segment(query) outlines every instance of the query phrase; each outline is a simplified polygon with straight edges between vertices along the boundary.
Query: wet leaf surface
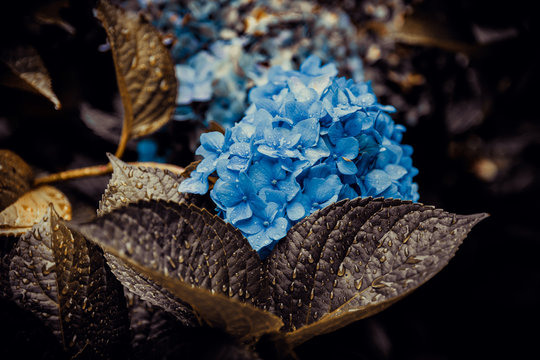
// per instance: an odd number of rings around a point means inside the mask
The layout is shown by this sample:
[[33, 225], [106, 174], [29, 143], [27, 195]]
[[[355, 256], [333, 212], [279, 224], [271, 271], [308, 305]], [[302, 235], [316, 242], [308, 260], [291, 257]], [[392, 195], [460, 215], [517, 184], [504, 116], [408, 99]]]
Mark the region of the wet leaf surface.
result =
[[33, 178], [33, 172], [26, 162], [16, 154], [9, 150], [0, 150], [0, 212], [8, 206], [15, 202], [17, 199], [30, 189]]
[[125, 11], [105, 1], [100, 1], [97, 7], [97, 15], [106, 30], [113, 56], [119, 90], [124, 108], [124, 120], [122, 134], [125, 141], [151, 133], [160, 128], [169, 121], [174, 111], [177, 87], [173, 63], [167, 48], [162, 44], [160, 34], [142, 15], [132, 12]]
[[[222, 328], [234, 335], [245, 339], [276, 331], [276, 314], [285, 324], [283, 329], [290, 344], [297, 345], [314, 336], [335, 330], [380, 311], [409, 293], [428, 280], [446, 265], [472, 227], [487, 215], [483, 214], [464, 216], [449, 213], [433, 207], [397, 200], [369, 199], [344, 200], [313, 214], [294, 226], [263, 263], [238, 231], [218, 218], [194, 206], [156, 201], [143, 201], [117, 209], [81, 227], [82, 231], [99, 244], [109, 253], [127, 263], [130, 267], [164, 287], [192, 306], [209, 325]], [[244, 316], [250, 311], [260, 319], [256, 326]], [[121, 280], [130, 289], [131, 274], [122, 274]], [[268, 311], [267, 319], [256, 311], [255, 307]]]
[[10, 70], [14, 76], [8, 76], [2, 80], [2, 84], [28, 91], [35, 92], [42, 95], [52, 102], [57, 110], [61, 108], [60, 102], [53, 90], [49, 74], [40, 56], [35, 48], [27, 45], [21, 45], [11, 49], [3, 49], [0, 52], [0, 59]]
[[52, 204], [59, 215], [66, 220], [71, 220], [71, 206], [69, 201], [65, 195], [57, 189], [51, 186], [43, 185], [27, 192], [15, 202], [0, 212], [0, 235], [18, 236], [24, 234], [43, 218], [48, 211], [49, 204]]
[[178, 185], [184, 178], [178, 171], [174, 172], [167, 169], [163, 169], [163, 164], [152, 166], [143, 166], [144, 162], [139, 166], [130, 165], [120, 160], [112, 155], [108, 154], [109, 159], [113, 167], [113, 173], [110, 181], [103, 195], [99, 205], [98, 214], [103, 214], [131, 203], [141, 200], [165, 200], [177, 203], [193, 203], [201, 207], [213, 208], [216, 205], [210, 204], [208, 197], [178, 192]]
[[122, 354], [127, 334], [127, 314], [121, 285], [110, 272], [106, 266], [101, 250], [78, 233], [67, 228], [50, 206], [42, 221], [20, 238], [12, 253], [9, 276], [14, 300], [20, 306], [36, 315], [52, 332], [71, 356], [79, 356], [83, 358], [108, 358]]
[[[204, 210], [191, 206], [160, 201], [143, 201], [113, 211], [80, 228], [84, 233], [103, 247], [105, 251], [125, 262], [131, 268], [191, 305], [195, 310], [209, 325], [224, 329], [232, 335], [248, 341], [265, 333], [279, 330], [282, 324], [277, 317], [250, 304], [263, 308], [268, 297], [262, 293], [268, 293], [258, 255], [249, 246], [239, 231]], [[137, 283], [128, 273], [118, 277], [128, 289], [135, 288]], [[168, 309], [168, 304], [163, 305], [156, 294], [155, 305]], [[147, 300], [152, 302], [152, 295]], [[152, 250], [146, 251], [149, 246]]]
[[379, 312], [420, 286], [447, 265], [472, 227], [487, 216], [486, 214], [456, 215], [430, 206], [398, 200], [386, 199], [358, 199], [350, 201], [346, 200], [332, 205], [312, 215], [293, 227], [285, 238], [277, 246], [267, 264], [271, 283], [277, 285], [273, 287], [274, 310], [284, 321], [288, 332], [287, 336], [292, 344], [299, 344], [316, 335], [336, 330], [353, 322]]

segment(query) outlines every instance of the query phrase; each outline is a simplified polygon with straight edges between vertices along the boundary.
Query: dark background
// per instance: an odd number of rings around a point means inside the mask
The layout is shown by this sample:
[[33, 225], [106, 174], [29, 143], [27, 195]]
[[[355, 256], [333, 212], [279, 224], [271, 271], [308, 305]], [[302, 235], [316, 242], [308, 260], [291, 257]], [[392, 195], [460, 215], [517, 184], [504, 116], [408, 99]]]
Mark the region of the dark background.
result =
[[[407, 40], [396, 44], [404, 55], [402, 62], [425, 79], [422, 84], [404, 92], [405, 102], [395, 120], [409, 125], [403, 142], [414, 146], [413, 161], [420, 172], [416, 178], [422, 202], [462, 214], [486, 212], [492, 215], [474, 228], [450, 264], [431, 280], [405, 299], [379, 314], [330, 334], [317, 337], [297, 348], [299, 358], [408, 359], [537, 358], [540, 288], [538, 212], [537, 205], [540, 199], [540, 169], [538, 165], [540, 126], [538, 112], [540, 71], [539, 32], [532, 1], [467, 0], [411, 2], [414, 13], [408, 17], [424, 25], [424, 34], [432, 36], [414, 44]], [[36, 95], [0, 86], [0, 147], [15, 151], [40, 172], [52, 172], [106, 162], [105, 152], [115, 152], [116, 143], [95, 134], [80, 120], [79, 105], [84, 101], [110, 112], [116, 87], [114, 70], [110, 53], [97, 51], [97, 47], [104, 42], [105, 34], [89, 11], [93, 1], [73, 2], [62, 14], [77, 30], [73, 36], [55, 25], [34, 26], [29, 16], [39, 1], [0, 4], [0, 44], [32, 43], [39, 51], [53, 79], [54, 89], [63, 104], [62, 110], [56, 112], [48, 101]], [[197, 132], [195, 124], [174, 122], [154, 137], [164, 153], [169, 150], [169, 161], [183, 167], [193, 160], [191, 141]], [[108, 178], [104, 177], [70, 182], [58, 186], [69, 195], [76, 211], [84, 212], [96, 207]], [[406, 116], [419, 107], [419, 99], [428, 99], [430, 110], [412, 123]], [[405, 90], [394, 84], [388, 84], [380, 97], [381, 103], [391, 103], [392, 93]], [[383, 77], [389, 66], [382, 60], [369, 65], [372, 73]], [[3, 332], [8, 332], [18, 319], [4, 317]], [[344, 1], [342, 5], [354, 16], [356, 3]], [[133, 143], [123, 159], [136, 161]], [[9, 312], [4, 304], [3, 316]]]

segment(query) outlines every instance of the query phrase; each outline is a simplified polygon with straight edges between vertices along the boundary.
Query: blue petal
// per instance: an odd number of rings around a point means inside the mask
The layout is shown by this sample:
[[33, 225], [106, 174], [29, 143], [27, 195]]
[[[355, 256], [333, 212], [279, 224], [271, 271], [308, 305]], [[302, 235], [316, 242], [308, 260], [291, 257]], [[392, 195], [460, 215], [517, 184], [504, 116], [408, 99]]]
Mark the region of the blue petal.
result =
[[347, 175], [353, 175], [357, 173], [357, 168], [354, 162], [350, 160], [346, 160], [345, 158], [341, 157], [340, 157], [337, 162], [337, 167], [340, 172], [341, 173]]
[[296, 221], [302, 218], [306, 215], [306, 211], [303, 204], [300, 201], [290, 202], [286, 209], [287, 215], [290, 220], [295, 221]]
[[258, 192], [264, 187], [271, 187], [272, 173], [272, 162], [265, 159], [263, 160], [257, 161], [252, 164], [249, 169], [248, 174], [254, 185]]
[[349, 137], [347, 138], [343, 138], [339, 140], [336, 145], [336, 153], [341, 156], [349, 160], [354, 160], [358, 155], [359, 148], [359, 144], [357, 139], [353, 137]]
[[215, 195], [223, 205], [227, 208], [232, 207], [243, 201], [243, 197], [244, 195], [237, 183], [225, 182], [221, 182], [218, 184], [217, 182], [214, 186], [214, 191]]
[[258, 233], [247, 237], [247, 239], [251, 246], [255, 251], [258, 251], [272, 244], [273, 242], [266, 234], [264, 231], [262, 231]]
[[258, 233], [263, 230], [264, 230], [263, 222], [264, 221], [259, 218], [255, 216], [253, 216], [250, 218], [239, 221], [234, 225], [245, 234], [250, 235]]
[[181, 192], [199, 194], [205, 194], [208, 190], [208, 180], [204, 173], [200, 173], [194, 170], [191, 174], [190, 178], [186, 179], [179, 184], [178, 191]]
[[300, 190], [300, 186], [296, 180], [295, 176], [290, 176], [285, 179], [278, 182], [277, 185], [279, 189], [280, 190], [285, 193], [288, 201], [295, 197], [299, 190]]
[[304, 147], [311, 147], [316, 145], [319, 139], [319, 135], [320, 127], [319, 123], [317, 119], [312, 118], [310, 119], [303, 120], [299, 122], [294, 126], [293, 131], [301, 135], [300, 144]]
[[287, 232], [287, 228], [289, 223], [286, 218], [280, 217], [275, 219], [272, 225], [266, 230], [266, 234], [270, 239], [275, 240], [277, 241], [286, 236]]
[[407, 170], [403, 167], [399, 165], [391, 164], [387, 164], [384, 169], [385, 171], [389, 176], [392, 180], [398, 180], [402, 178], [406, 173], [407, 175]]
[[388, 188], [392, 184], [392, 180], [384, 170], [374, 169], [366, 175], [365, 182], [368, 190], [372, 189], [374, 193], [369, 195], [378, 195]]
[[253, 214], [252, 210], [248, 204], [247, 202], [243, 201], [238, 203], [235, 207], [228, 208], [226, 212], [227, 214], [227, 218], [234, 226], [238, 221], [242, 220], [249, 219]]

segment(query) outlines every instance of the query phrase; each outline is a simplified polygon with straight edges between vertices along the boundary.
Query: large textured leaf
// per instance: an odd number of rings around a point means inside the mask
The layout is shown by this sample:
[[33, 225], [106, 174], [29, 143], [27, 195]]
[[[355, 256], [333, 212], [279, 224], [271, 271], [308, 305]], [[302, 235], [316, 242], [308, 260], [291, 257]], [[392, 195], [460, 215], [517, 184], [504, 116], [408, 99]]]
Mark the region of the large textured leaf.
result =
[[278, 245], [266, 263], [273, 288], [274, 310], [285, 322], [289, 342], [294, 345], [301, 343], [316, 335], [336, 330], [352, 322], [377, 313], [409, 293], [428, 280], [446, 265], [473, 226], [488, 215], [482, 214], [463, 216], [454, 214], [429, 206], [396, 200], [370, 199], [358, 199], [336, 203], [312, 215], [293, 227], [285, 238]]
[[2, 83], [5, 85], [18, 88], [24, 90], [38, 93], [42, 95], [52, 102], [57, 110], [61, 108], [61, 103], [53, 91], [49, 74], [41, 58], [37, 52], [33, 47], [22, 45], [12, 49], [3, 49], [0, 52], [0, 60], [6, 64], [14, 76], [5, 78]]
[[[79, 227], [83, 233], [102, 246], [105, 251], [124, 262], [132, 269], [191, 305], [202, 318], [211, 326], [223, 328], [231, 334], [247, 341], [269, 332], [275, 332], [282, 326], [282, 322], [272, 314], [260, 310], [268, 307], [268, 289], [259, 258], [239, 232], [218, 218], [197, 207], [160, 201], [149, 201], [132, 204], [110, 212], [90, 223]], [[117, 275], [124, 285], [137, 293], [138, 279], [124, 272]], [[169, 303], [163, 303], [159, 292], [155, 290], [147, 295], [146, 300], [169, 310]]]
[[26, 193], [15, 202], [0, 212], [0, 235], [20, 236], [32, 228], [32, 226], [40, 221], [48, 210], [49, 204], [52, 204], [61, 217], [66, 220], [71, 220], [71, 206], [69, 201], [65, 195], [56, 188], [46, 185], [42, 185]]
[[124, 121], [122, 133], [121, 146], [125, 146], [127, 140], [148, 134], [158, 129], [169, 121], [174, 111], [176, 98], [177, 87], [173, 63], [166, 47], [162, 44], [159, 32], [141, 15], [131, 12], [127, 12], [103, 0], [97, 6], [97, 15], [106, 30], [113, 55], [119, 89], [124, 109]]
[[157, 167], [143, 166], [136, 166], [128, 164], [120, 160], [111, 154], [107, 154], [112, 165], [113, 169], [112, 177], [103, 195], [99, 205], [98, 215], [106, 213], [130, 203], [136, 202], [140, 200], [165, 200], [177, 203], [194, 203], [201, 207], [207, 206], [206, 198], [201, 196], [183, 193], [178, 193], [178, 185], [184, 178], [177, 173]]
[[16, 154], [11, 151], [2, 149], [0, 152], [0, 212], [10, 205], [31, 188], [31, 183], [33, 179], [33, 173], [30, 167]]
[[89, 357], [107, 358], [121, 354], [127, 330], [127, 315], [121, 286], [107, 268], [101, 250], [95, 245], [86, 241], [82, 235], [69, 229], [63, 224], [53, 208], [49, 207], [42, 221], [33, 227], [32, 231], [22, 236], [13, 251], [10, 266], [10, 283], [15, 301], [22, 307], [34, 313], [51, 329], [66, 350], [72, 355], [84, 353]]
[[[231, 321], [236, 321], [238, 300], [270, 312], [280, 317], [285, 325], [282, 329], [291, 345], [297, 345], [314, 336], [334, 330], [380, 311], [409, 293], [433, 276], [446, 265], [472, 227], [487, 215], [483, 214], [464, 216], [453, 214], [432, 207], [399, 200], [369, 199], [343, 200], [309, 216], [293, 227], [265, 261], [261, 262], [238, 231], [199, 208], [182, 204], [168, 204], [161, 201], [145, 201], [123, 207], [103, 216], [84, 228], [90, 238], [101, 244], [105, 250], [131, 264], [132, 268], [150, 277], [188, 303], [212, 325], [220, 326], [232, 333], [247, 338], [250, 325], [243, 325], [240, 330], [232, 328]], [[208, 297], [205, 289], [228, 296]], [[261, 334], [271, 324], [260, 324], [256, 334]], [[194, 286], [189, 293], [185, 287], [186, 283]], [[227, 309], [218, 314], [210, 310], [215, 309]], [[185, 281], [175, 281], [176, 277]]]

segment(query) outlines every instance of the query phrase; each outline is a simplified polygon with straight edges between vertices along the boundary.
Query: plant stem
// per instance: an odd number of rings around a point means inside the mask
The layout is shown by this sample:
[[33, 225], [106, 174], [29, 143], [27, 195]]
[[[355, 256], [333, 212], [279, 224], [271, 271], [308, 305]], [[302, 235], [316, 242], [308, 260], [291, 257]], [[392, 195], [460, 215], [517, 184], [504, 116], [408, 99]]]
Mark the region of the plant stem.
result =
[[[112, 172], [113, 170], [111, 163], [104, 165], [99, 165], [63, 171], [58, 173], [37, 177], [34, 181], [34, 186], [75, 179], [84, 177], [104, 175]], [[185, 169], [171, 164], [165, 164], [153, 162], [129, 162], [128, 165], [138, 166], [158, 168], [163, 170], [167, 170], [178, 175], [182, 175]]]
[[60, 181], [64, 181], [79, 178], [91, 176], [97, 176], [106, 174], [112, 172], [112, 166], [110, 163], [106, 165], [99, 165], [82, 168], [75, 169], [63, 171], [58, 173], [37, 177], [34, 181], [35, 186], [39, 185], [52, 183]]

